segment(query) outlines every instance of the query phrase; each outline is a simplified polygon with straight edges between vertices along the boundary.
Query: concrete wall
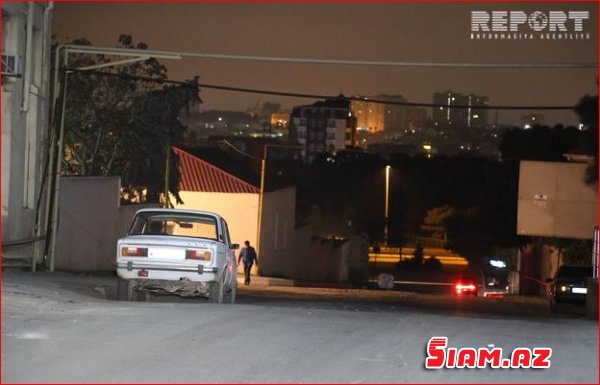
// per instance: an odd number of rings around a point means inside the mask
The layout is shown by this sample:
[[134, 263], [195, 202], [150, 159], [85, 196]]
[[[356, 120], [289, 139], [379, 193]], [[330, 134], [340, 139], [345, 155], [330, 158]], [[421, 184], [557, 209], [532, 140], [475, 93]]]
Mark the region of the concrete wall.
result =
[[368, 238], [365, 234], [361, 235], [356, 234], [356, 229], [349, 223], [354, 223], [352, 210], [346, 209], [336, 217], [331, 215], [323, 216], [317, 206], [313, 206], [310, 210], [306, 225], [295, 228], [295, 248], [292, 278], [301, 281], [340, 283], [352, 283], [363, 284], [367, 281], [368, 255]]
[[543, 282], [548, 278], [553, 278], [555, 274], [558, 269], [560, 263], [558, 250], [551, 246], [543, 245], [542, 250], [540, 261], [540, 278]]
[[343, 241], [322, 238], [317, 236], [310, 236], [310, 226], [305, 226], [297, 230], [297, 243], [302, 246], [298, 248], [294, 261], [292, 279], [300, 281], [325, 282], [332, 283], [365, 283], [367, 278], [368, 254], [367, 238], [359, 235], [351, 235], [345, 236]]
[[59, 222], [55, 266], [57, 270], [83, 271], [106, 270], [113, 270], [116, 256], [116, 245], [117, 239], [125, 235], [135, 212], [140, 209], [154, 205], [120, 205], [120, 177], [66, 177], [61, 179], [61, 190], [59, 206]]
[[537, 241], [522, 247], [519, 251], [519, 258], [520, 262], [519, 271], [519, 294], [534, 295], [546, 295], [547, 287], [542, 283], [548, 278], [552, 278], [557, 270], [560, 263], [559, 259], [559, 255], [556, 249]]
[[264, 194], [263, 202], [262, 231], [259, 253], [259, 262], [261, 275], [281, 277], [291, 277], [293, 266], [293, 259], [296, 251], [294, 234], [295, 220], [296, 188], [291, 187], [270, 192]]
[[[20, 62], [20, 77], [3, 76], [2, 84], [2, 242], [25, 240], [36, 236], [35, 229], [36, 208], [43, 176], [43, 167], [46, 156], [48, 115], [50, 57], [50, 13], [46, 11], [48, 4], [34, 2], [31, 10], [27, 3], [2, 2], [2, 54], [18, 55]], [[33, 257], [33, 245], [25, 247], [3, 249], [3, 256], [15, 256]], [[32, 55], [28, 57], [26, 47], [28, 39], [31, 43]], [[32, 32], [28, 37], [27, 20], [31, 20]], [[28, 73], [30, 77], [29, 87], [24, 83]], [[43, 218], [44, 210], [39, 215]]]
[[585, 185], [584, 178], [587, 163], [569, 163], [522, 161], [520, 167], [518, 205], [517, 232], [520, 235], [541, 236], [584, 239], [593, 239], [593, 227], [598, 224], [598, 192], [592, 187]]

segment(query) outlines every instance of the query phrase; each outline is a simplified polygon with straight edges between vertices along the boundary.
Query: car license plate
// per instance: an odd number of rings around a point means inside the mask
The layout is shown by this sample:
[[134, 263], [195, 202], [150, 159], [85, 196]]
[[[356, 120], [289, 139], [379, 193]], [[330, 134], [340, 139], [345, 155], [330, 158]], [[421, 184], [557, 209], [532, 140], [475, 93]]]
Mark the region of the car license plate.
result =
[[158, 259], [168, 261], [179, 261], [185, 259], [185, 250], [182, 248], [175, 248], [158, 247], [154, 248], [150, 248], [148, 252], [148, 259]]
[[148, 271], [143, 269], [138, 271], [138, 276], [141, 277], [148, 277]]
[[573, 289], [572, 287], [572, 293], [579, 294], [587, 294], [587, 288], [578, 288], [574, 287]]

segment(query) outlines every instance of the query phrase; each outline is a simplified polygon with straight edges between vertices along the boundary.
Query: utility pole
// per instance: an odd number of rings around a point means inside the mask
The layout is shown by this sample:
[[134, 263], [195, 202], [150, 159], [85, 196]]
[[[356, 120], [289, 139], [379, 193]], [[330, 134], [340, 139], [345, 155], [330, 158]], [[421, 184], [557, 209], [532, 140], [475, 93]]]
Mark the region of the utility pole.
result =
[[164, 198], [164, 208], [170, 208], [169, 189], [170, 174], [171, 166], [171, 150], [170, 141], [171, 140], [167, 139], [166, 153], [165, 166], [165, 175]]
[[266, 165], [268, 153], [268, 149], [273, 147], [280, 148], [292, 148], [299, 149], [303, 147], [295, 145], [285, 145], [269, 144], [265, 144], [263, 148], [263, 156], [261, 162], [261, 172], [260, 183], [259, 204], [258, 211], [257, 230], [256, 251], [259, 256], [260, 254], [260, 244], [262, 224], [263, 208], [263, 204], [265, 188], [265, 181]]

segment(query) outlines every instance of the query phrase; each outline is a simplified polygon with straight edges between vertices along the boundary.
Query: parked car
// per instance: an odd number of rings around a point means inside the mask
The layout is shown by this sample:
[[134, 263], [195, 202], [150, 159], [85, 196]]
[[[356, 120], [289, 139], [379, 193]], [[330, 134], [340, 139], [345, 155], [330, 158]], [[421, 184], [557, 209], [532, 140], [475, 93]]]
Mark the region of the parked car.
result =
[[507, 262], [503, 258], [492, 256], [487, 256], [482, 259], [484, 263], [480, 266], [480, 270], [483, 283], [479, 295], [486, 298], [502, 298], [509, 294], [510, 278], [510, 272], [507, 266]]
[[586, 266], [560, 266], [554, 277], [547, 280], [549, 284], [549, 305], [550, 311], [556, 311], [560, 303], [573, 302], [585, 303], [587, 295], [587, 281], [588, 277], [592, 277], [593, 272], [592, 267]]
[[226, 300], [231, 303], [235, 302], [237, 286], [236, 274], [237, 270], [234, 252], [239, 246], [231, 243], [226, 220], [215, 213], [191, 210], [169, 209], [143, 209], [136, 212], [127, 235], [117, 241], [116, 271], [119, 278], [118, 297], [124, 300], [131, 300], [136, 297], [146, 298], [148, 293], [165, 294], [174, 294], [186, 297], [199, 296], [208, 297], [210, 302], [221, 303]]

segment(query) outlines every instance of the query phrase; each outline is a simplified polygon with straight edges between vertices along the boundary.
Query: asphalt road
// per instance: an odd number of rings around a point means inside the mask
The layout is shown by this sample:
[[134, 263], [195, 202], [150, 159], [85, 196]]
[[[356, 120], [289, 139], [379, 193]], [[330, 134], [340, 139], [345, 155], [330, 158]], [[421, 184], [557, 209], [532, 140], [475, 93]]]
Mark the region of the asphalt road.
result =
[[[381, 291], [290, 288], [273, 288], [256, 285], [240, 289], [238, 305], [214, 305], [198, 299], [185, 300], [171, 297], [156, 298], [149, 302], [120, 302], [107, 299], [94, 287], [109, 288], [112, 277], [89, 277], [58, 274], [2, 273], [2, 383], [204, 383], [208, 382], [247, 383], [337, 382], [346, 383], [598, 383], [598, 324], [582, 317], [570, 316], [557, 317], [535, 312], [525, 315], [505, 315], [489, 311], [474, 298], [466, 306], [449, 299]], [[550, 369], [458, 369], [424, 370], [426, 342], [433, 336], [447, 336], [451, 347], [502, 347], [506, 353], [517, 347], [551, 347], [553, 352]]]

